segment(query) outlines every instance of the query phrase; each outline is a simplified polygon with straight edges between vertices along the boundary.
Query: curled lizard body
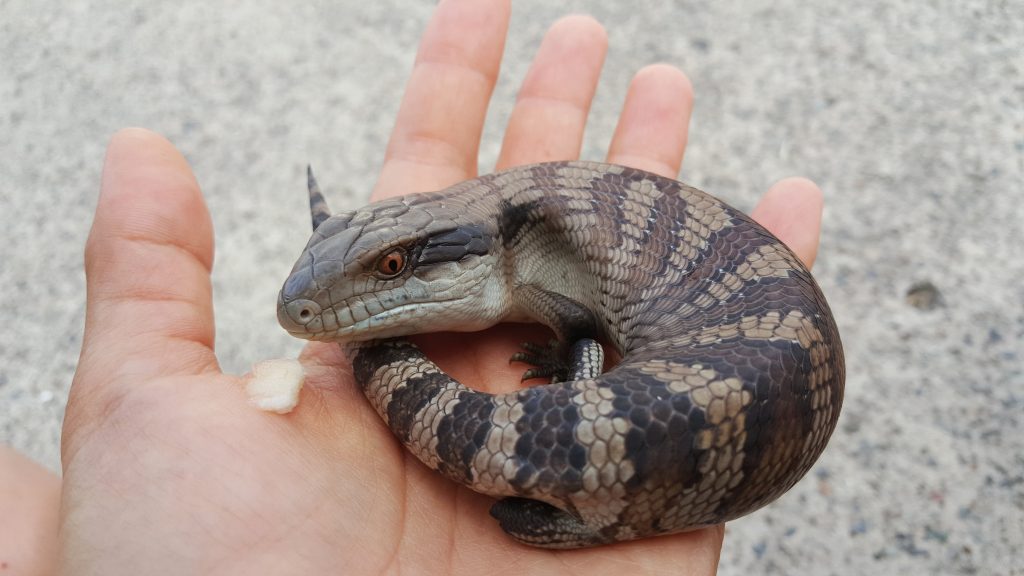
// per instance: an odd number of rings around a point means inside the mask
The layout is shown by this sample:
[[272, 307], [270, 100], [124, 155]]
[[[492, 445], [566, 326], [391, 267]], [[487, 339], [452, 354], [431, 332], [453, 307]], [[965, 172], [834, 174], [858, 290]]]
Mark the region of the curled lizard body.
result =
[[[573, 548], [695, 529], [742, 516], [779, 497], [804, 475], [824, 449], [838, 418], [843, 396], [844, 362], [839, 336], [829, 308], [810, 273], [785, 245], [742, 213], [693, 187], [639, 170], [590, 162], [558, 162], [518, 167], [465, 182], [440, 192], [407, 195], [329, 217], [318, 189], [310, 185], [315, 232], [281, 291], [278, 312], [280, 323], [296, 337], [343, 342], [352, 360], [357, 383], [400, 441], [427, 466], [479, 492], [502, 498], [491, 511], [506, 532], [525, 544], [555, 548]], [[401, 336], [446, 330], [476, 331], [506, 320], [532, 320], [548, 325], [559, 339], [551, 350], [534, 347], [518, 357], [539, 364], [530, 374], [552, 376], [552, 383], [498, 395], [479, 393], [449, 377]], [[601, 340], [621, 354], [621, 362], [603, 374]]]

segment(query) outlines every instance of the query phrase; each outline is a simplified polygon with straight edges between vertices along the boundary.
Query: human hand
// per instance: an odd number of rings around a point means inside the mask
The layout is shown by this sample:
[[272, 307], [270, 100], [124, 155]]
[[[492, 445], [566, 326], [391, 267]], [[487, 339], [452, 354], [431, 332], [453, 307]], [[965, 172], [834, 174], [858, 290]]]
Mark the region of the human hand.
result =
[[[308, 381], [297, 409], [285, 417], [261, 413], [247, 405], [241, 378], [220, 373], [213, 351], [213, 322], [209, 274], [213, 246], [211, 225], [197, 185], [184, 159], [163, 139], [141, 130], [120, 132], [110, 143], [96, 217], [87, 247], [88, 303], [85, 340], [67, 411], [62, 448], [64, 479], [61, 527], [61, 568], [78, 573], [296, 572], [529, 573], [597, 574], [623, 571], [713, 573], [724, 534], [721, 527], [588, 550], [558, 552], [525, 548], [505, 536], [486, 512], [492, 501], [438, 477], [405, 452], [361, 396], [336, 345], [310, 344], [302, 356]], [[425, 34], [373, 198], [440, 188], [474, 176], [483, 115], [497, 74], [509, 12], [508, 2], [453, 1], [442, 2]], [[498, 167], [576, 157], [607, 42], [601, 27], [589, 18], [572, 17], [556, 22], [545, 39], [521, 91], [506, 134]], [[653, 65], [634, 78], [607, 160], [674, 176], [681, 163], [692, 99], [688, 80], [674, 68]], [[446, 335], [418, 340], [428, 355], [458, 379], [490, 392], [515, 386], [521, 371], [508, 367], [508, 358], [523, 339], [537, 339], [532, 328], [504, 326], [474, 335]], [[754, 214], [809, 263], [814, 259], [821, 205], [820, 192], [806, 181], [792, 180], [773, 186]]]

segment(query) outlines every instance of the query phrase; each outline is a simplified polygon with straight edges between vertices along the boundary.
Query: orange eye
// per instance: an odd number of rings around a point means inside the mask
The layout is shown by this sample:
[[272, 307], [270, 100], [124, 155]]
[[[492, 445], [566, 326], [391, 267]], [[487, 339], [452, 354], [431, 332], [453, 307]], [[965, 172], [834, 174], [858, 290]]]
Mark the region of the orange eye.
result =
[[388, 278], [393, 277], [401, 273], [404, 269], [406, 265], [406, 254], [403, 249], [397, 248], [385, 254], [377, 261], [376, 270], [381, 276]]

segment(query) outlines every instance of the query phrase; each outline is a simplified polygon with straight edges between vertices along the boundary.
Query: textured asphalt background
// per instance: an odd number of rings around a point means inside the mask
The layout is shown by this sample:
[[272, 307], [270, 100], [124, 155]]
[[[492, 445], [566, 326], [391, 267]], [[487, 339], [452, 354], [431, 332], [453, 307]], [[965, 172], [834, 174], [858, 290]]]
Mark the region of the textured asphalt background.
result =
[[[1000, 0], [817, 2], [795, 0], [655, 3], [516, 0], [507, 56], [484, 141], [480, 167], [492, 165], [518, 83], [544, 31], [556, 18], [571, 11], [592, 13], [610, 29], [610, 51], [588, 131], [584, 157], [602, 159], [630, 76], [641, 65], [664, 60], [688, 71], [698, 97], [683, 178], [747, 210], [777, 178], [801, 173], [815, 179], [827, 193], [824, 236], [816, 273], [840, 322], [848, 360], [847, 400], [839, 428], [821, 462], [797, 488], [762, 512], [728, 525], [722, 574], [1024, 573], [1024, 415], [1024, 256], [1024, 4]], [[0, 0], [0, 424], [0, 439], [57, 470], [60, 422], [82, 335], [84, 288], [81, 253], [95, 203], [104, 146], [112, 131], [137, 124], [166, 134], [190, 159], [207, 196], [218, 236], [215, 287], [219, 356], [226, 369], [243, 373], [254, 360], [297, 353], [299, 345], [276, 327], [275, 294], [307, 236], [303, 167], [312, 161], [336, 210], [362, 202], [369, 193], [431, 3], [394, 0], [303, 5], [265, 1], [219, 9], [206, 3], [49, 2]], [[939, 296], [930, 307], [927, 289], [909, 304], [906, 292], [920, 282], [931, 282]]]

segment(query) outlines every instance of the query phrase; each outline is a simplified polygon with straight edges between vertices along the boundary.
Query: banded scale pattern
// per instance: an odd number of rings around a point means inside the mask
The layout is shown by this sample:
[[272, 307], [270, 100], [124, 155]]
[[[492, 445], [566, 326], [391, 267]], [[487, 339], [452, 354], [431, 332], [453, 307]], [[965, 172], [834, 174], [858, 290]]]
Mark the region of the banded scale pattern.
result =
[[[589, 162], [559, 162], [520, 167], [468, 181], [444, 191], [388, 200], [322, 220], [281, 292], [278, 315], [283, 326], [299, 337], [343, 342], [353, 362], [355, 379], [400, 441], [426, 465], [478, 492], [504, 498], [491, 509], [503, 529], [522, 543], [553, 548], [581, 547], [700, 528], [746, 514], [782, 495], [813, 465], [836, 425], [843, 396], [844, 364], [839, 336], [829, 308], [809, 272], [781, 242], [740, 212], [692, 187], [639, 170]], [[543, 355], [528, 354], [554, 382], [502, 395], [481, 394], [447, 376], [412, 344], [396, 337], [428, 331], [481, 329], [500, 321], [532, 319], [550, 326], [558, 338], [550, 363]], [[599, 340], [611, 344], [623, 359], [602, 375]], [[374, 264], [399, 253], [406, 265], [395, 276], [381, 275]]]

